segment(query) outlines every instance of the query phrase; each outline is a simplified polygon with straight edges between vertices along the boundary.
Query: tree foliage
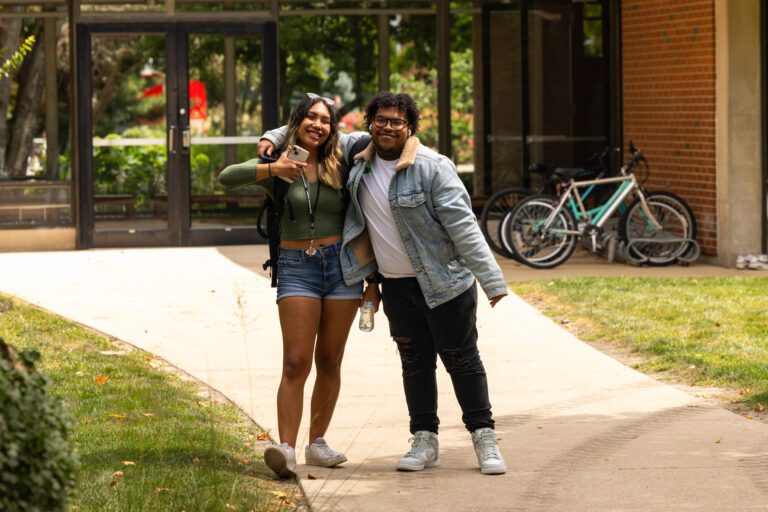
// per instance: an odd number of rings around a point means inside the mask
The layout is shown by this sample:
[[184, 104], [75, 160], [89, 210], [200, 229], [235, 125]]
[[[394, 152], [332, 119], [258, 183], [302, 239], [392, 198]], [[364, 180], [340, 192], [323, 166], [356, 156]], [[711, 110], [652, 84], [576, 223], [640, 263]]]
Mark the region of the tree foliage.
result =
[[0, 338], [0, 510], [11, 512], [16, 511], [63, 511], [68, 509], [69, 495], [74, 486], [77, 460], [69, 439], [73, 421], [60, 402], [49, 394], [49, 381], [45, 376], [37, 372], [34, 365], [40, 354], [31, 350], [17, 353]]
[[[358, 112], [349, 119], [354, 129], [363, 129], [361, 111], [379, 86], [378, 45], [379, 17], [367, 15], [315, 15], [311, 16], [282, 16], [279, 21], [280, 120], [285, 123], [293, 106], [307, 91], [338, 98], [340, 115]], [[157, 35], [96, 35], [92, 39], [94, 136], [126, 135], [126, 131], [144, 126], [164, 130], [164, 96], [140, 99], [143, 91], [164, 81], [162, 73], [169, 74], [165, 60], [165, 38]], [[417, 99], [422, 112], [422, 140], [429, 146], [437, 146], [437, 125], [436, 22], [435, 15], [388, 15], [390, 35], [390, 82], [393, 90], [409, 93]], [[451, 44], [452, 135], [455, 160], [459, 163], [472, 162], [473, 120], [472, 15], [452, 15]], [[259, 134], [266, 128], [261, 125], [262, 42], [259, 36], [235, 36], [237, 135]], [[224, 135], [224, 35], [192, 34], [189, 39], [189, 77], [205, 84], [210, 112], [206, 135]], [[62, 31], [58, 40], [60, 86], [64, 97], [70, 86], [66, 55], [68, 44], [66, 31]], [[67, 162], [69, 105], [62, 100], [60, 114], [60, 151]], [[203, 166], [204, 157], [193, 160], [193, 168], [215, 171], [224, 163], [216, 160], [218, 153], [206, 151], [210, 158]], [[95, 149], [96, 169], [115, 150]], [[40, 137], [44, 128], [38, 106], [34, 137]], [[129, 150], [121, 150], [127, 155], [120, 158], [122, 164], [146, 165], [135, 158], [128, 158]], [[149, 150], [150, 168], [164, 167], [153, 150]], [[33, 22], [25, 22], [24, 36], [34, 33]], [[0, 145], [7, 147], [9, 139], [0, 132]], [[159, 72], [152, 76], [141, 72], [148, 67]], [[95, 188], [113, 189], [118, 185], [105, 183]], [[11, 97], [10, 110], [19, 108]]]
[[36, 40], [35, 35], [29, 35], [20, 45], [18, 49], [9, 56], [7, 58], [0, 68], [0, 75], [4, 76], [7, 80], [11, 77], [11, 73], [20, 66], [25, 56], [32, 51]]

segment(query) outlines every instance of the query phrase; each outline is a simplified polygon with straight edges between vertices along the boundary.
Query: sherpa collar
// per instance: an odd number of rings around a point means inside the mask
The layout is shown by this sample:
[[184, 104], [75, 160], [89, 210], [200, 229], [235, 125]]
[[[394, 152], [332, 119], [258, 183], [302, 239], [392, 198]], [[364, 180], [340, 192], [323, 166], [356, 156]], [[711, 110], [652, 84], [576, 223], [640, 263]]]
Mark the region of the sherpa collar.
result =
[[[412, 166], [415, 162], [416, 157], [420, 143], [419, 139], [415, 136], [410, 136], [407, 141], [395, 168], [396, 172]], [[369, 163], [375, 154], [375, 149], [372, 141], [365, 149], [353, 157], [354, 160], [362, 159]]]

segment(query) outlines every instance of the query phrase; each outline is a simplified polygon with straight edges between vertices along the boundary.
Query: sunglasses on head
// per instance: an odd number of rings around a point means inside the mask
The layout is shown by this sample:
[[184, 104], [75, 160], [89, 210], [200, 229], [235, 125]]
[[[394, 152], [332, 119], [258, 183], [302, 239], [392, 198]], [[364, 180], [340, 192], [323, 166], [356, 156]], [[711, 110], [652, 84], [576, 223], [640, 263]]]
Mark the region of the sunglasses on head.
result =
[[309, 98], [313, 100], [317, 100], [318, 99], [323, 101], [326, 105], [330, 107], [334, 107], [335, 106], [335, 102], [331, 99], [326, 97], [321, 96], [311, 92], [307, 92], [306, 94]]

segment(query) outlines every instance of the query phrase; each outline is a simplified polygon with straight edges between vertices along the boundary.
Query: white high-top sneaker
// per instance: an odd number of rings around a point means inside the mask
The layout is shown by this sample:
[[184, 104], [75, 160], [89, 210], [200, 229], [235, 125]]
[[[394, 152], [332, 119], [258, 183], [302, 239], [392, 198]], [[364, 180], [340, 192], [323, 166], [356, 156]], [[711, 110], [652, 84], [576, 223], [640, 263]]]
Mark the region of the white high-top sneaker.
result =
[[506, 465], [499, 448], [495, 431], [490, 428], [481, 428], [472, 432], [472, 440], [482, 474], [502, 474], [506, 472]]
[[429, 431], [417, 431], [409, 441], [411, 442], [411, 449], [397, 462], [396, 469], [399, 471], [419, 471], [431, 467], [439, 466], [439, 444], [437, 434]]

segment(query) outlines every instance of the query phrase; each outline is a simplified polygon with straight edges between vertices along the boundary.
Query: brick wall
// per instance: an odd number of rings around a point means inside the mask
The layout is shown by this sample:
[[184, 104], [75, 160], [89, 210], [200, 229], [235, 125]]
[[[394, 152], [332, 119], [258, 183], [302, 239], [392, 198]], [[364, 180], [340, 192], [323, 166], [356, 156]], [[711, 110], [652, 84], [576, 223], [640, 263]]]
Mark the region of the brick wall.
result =
[[631, 138], [648, 159], [652, 170], [646, 186], [647, 190], [669, 190], [682, 196], [693, 208], [698, 224], [698, 239], [704, 254], [716, 255], [715, 114], [715, 65], [714, 0], [623, 0], [622, 5], [622, 78], [624, 148]]

